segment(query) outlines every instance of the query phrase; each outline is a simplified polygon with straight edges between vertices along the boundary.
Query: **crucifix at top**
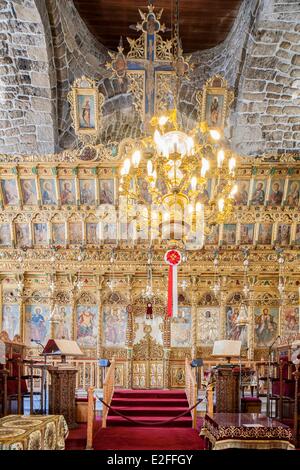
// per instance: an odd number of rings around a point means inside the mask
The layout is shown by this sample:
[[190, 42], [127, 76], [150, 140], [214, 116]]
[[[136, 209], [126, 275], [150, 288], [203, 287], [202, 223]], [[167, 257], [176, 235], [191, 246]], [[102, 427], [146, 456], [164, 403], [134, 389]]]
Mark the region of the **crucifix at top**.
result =
[[[112, 69], [115, 76], [121, 81], [127, 76], [129, 79], [129, 87], [128, 91], [134, 95], [134, 103], [136, 108], [140, 113], [144, 127], [144, 131], [148, 132], [151, 118], [160, 111], [173, 109], [175, 107], [174, 92], [174, 79], [178, 73], [178, 64], [179, 56], [175, 61], [173, 53], [174, 39], [170, 39], [164, 40], [159, 33], [167, 31], [165, 25], [160, 23], [160, 19], [163, 11], [163, 8], [156, 14], [155, 9], [151, 1], [148, 6], [148, 12], [145, 13], [139, 10], [142, 22], [137, 24], [135, 29], [142, 34], [136, 39], [127, 38], [130, 48], [126, 58], [123, 52], [123, 44], [121, 39], [117, 53], [110, 53], [113, 60], [107, 67]], [[188, 65], [183, 59], [183, 67], [184, 73], [187, 71]]]

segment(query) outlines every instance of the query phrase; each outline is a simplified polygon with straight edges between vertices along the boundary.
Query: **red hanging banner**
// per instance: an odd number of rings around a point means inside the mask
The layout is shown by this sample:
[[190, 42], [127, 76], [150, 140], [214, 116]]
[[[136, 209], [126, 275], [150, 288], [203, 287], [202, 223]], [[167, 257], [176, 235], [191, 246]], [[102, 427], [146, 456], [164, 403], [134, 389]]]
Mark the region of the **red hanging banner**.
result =
[[168, 287], [168, 296], [167, 315], [168, 317], [177, 316], [178, 308], [178, 301], [177, 278], [177, 267], [179, 263], [180, 265], [181, 259], [181, 255], [179, 251], [174, 249], [167, 251], [165, 256], [165, 260], [168, 265], [169, 263]]

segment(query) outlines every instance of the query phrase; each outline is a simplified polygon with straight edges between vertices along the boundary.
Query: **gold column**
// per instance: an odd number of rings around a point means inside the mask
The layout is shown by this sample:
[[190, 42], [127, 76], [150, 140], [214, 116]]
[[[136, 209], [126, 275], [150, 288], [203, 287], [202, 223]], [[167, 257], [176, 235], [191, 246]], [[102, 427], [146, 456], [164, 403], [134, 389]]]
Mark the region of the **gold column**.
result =
[[[127, 368], [126, 379], [126, 387], [131, 390], [132, 386], [133, 372], [133, 337], [134, 319], [132, 307], [128, 312], [126, 340], [127, 358], [127, 365], [126, 370]], [[133, 276], [129, 276], [128, 281], [128, 295], [129, 305], [132, 306], [132, 292]]]
[[225, 291], [221, 291], [220, 296], [220, 338], [218, 339], [225, 339], [226, 337], [226, 304], [228, 293]]
[[97, 344], [97, 348], [96, 355], [97, 353], [97, 358], [102, 358], [103, 356], [103, 315], [102, 294], [102, 289], [104, 280], [104, 276], [97, 276], [97, 295], [98, 313], [99, 317], [98, 318], [98, 333]]
[[248, 318], [249, 319], [248, 328], [248, 359], [250, 360], [254, 360], [254, 351], [255, 347], [254, 334], [255, 319], [254, 314], [254, 306], [255, 298], [254, 293], [252, 290], [249, 294]]

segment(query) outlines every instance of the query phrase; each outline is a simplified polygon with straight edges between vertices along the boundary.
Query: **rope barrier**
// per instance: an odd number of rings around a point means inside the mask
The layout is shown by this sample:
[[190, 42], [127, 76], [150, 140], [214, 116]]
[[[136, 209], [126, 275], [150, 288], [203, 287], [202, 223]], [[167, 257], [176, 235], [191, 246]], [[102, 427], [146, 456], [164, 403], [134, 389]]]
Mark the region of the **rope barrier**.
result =
[[176, 416], [164, 421], [160, 422], [154, 421], [156, 422], [150, 421], [141, 421], [135, 420], [114, 409], [115, 408], [110, 405], [109, 405], [101, 398], [97, 395], [96, 396], [108, 409], [113, 411], [114, 413], [123, 418], [135, 424], [141, 424], [147, 426], [159, 426], [170, 423], [184, 416], [189, 413], [202, 402], [203, 399], [199, 399], [193, 406], [189, 408], [184, 412]]

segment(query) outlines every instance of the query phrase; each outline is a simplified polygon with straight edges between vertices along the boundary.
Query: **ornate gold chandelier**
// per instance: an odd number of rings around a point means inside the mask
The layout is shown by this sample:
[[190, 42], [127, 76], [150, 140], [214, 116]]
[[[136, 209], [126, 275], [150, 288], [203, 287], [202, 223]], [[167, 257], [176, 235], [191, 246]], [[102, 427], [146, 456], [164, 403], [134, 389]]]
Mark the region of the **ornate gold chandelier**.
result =
[[[120, 171], [120, 195], [126, 197], [126, 209], [129, 214], [134, 212], [137, 206], [143, 206], [149, 224], [158, 231], [160, 236], [167, 239], [181, 239], [185, 241], [194, 233], [198, 236], [198, 244], [203, 245], [205, 234], [209, 233], [213, 225], [223, 223], [232, 212], [234, 197], [237, 191], [237, 187], [235, 179], [236, 159], [227, 142], [221, 130], [216, 128], [209, 128], [205, 122], [201, 122], [192, 132], [187, 133], [179, 127], [176, 117], [176, 109], [152, 118], [151, 123], [154, 135], [143, 138], [135, 143], [135, 147], [131, 155], [127, 155]], [[211, 195], [209, 186], [213, 177], [216, 182]]]

